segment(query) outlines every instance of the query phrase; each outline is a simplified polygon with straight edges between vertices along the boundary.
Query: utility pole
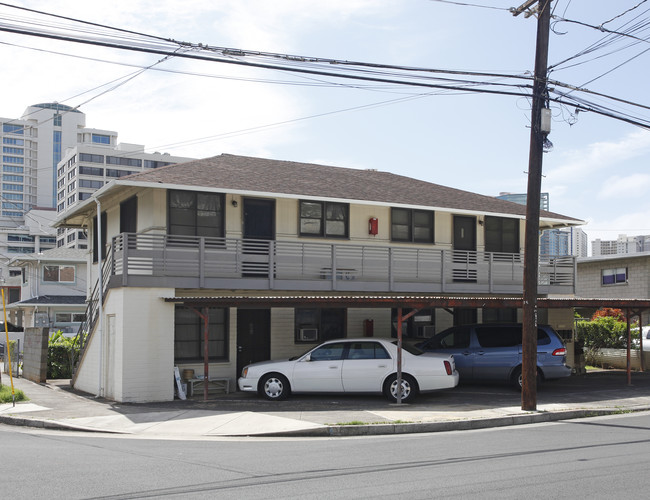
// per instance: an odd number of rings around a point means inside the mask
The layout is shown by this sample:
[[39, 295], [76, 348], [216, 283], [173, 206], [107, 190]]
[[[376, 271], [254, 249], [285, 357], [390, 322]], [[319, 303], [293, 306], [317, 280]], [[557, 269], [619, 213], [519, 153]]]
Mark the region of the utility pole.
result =
[[544, 142], [549, 130], [542, 128], [542, 110], [545, 106], [547, 83], [547, 72], [551, 0], [529, 0], [519, 7], [510, 11], [517, 16], [536, 2], [538, 17], [535, 65], [532, 105], [526, 214], [524, 257], [523, 306], [522, 362], [522, 374], [523, 378], [521, 398], [523, 411], [537, 411], [537, 294], [539, 257], [539, 226], [542, 168]]

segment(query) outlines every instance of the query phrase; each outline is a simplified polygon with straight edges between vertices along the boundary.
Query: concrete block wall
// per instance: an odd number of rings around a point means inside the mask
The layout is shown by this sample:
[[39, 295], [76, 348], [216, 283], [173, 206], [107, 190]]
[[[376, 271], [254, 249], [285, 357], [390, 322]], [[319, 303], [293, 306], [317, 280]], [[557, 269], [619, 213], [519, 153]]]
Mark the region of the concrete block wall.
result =
[[49, 328], [35, 328], [31, 327], [25, 329], [23, 353], [23, 367], [22, 371], [23, 377], [34, 382], [41, 383], [46, 381], [47, 373], [47, 362], [48, 350]]
[[[643, 257], [612, 259], [613, 260], [583, 261], [578, 263], [578, 270], [576, 292], [576, 296], [580, 297], [599, 298], [650, 298], [650, 256], [641, 256]], [[628, 271], [628, 278], [627, 283], [611, 285], [602, 285], [601, 278], [603, 269], [610, 269], [624, 266]]]

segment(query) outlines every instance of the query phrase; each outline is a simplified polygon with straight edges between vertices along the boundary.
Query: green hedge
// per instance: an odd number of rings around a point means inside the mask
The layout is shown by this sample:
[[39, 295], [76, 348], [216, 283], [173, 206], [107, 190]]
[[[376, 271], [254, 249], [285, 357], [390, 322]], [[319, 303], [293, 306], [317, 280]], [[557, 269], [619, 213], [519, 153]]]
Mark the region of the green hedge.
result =
[[[627, 347], [627, 324], [618, 320], [613, 317], [599, 317], [591, 321], [578, 321], [576, 324], [577, 339], [584, 347], [585, 360], [587, 364], [593, 365], [597, 364], [599, 349], [606, 348], [615, 348], [622, 349]], [[636, 332], [631, 332], [632, 339], [639, 338], [638, 328]]]
[[75, 342], [75, 337], [65, 337], [60, 330], [50, 338], [48, 345], [48, 352], [47, 375], [47, 379], [68, 379], [72, 377], [73, 367], [80, 357], [79, 344]]
[[583, 342], [585, 348], [625, 348], [627, 344], [627, 326], [625, 322], [621, 322], [612, 317], [601, 317], [591, 321], [577, 321], [576, 328], [578, 340]]

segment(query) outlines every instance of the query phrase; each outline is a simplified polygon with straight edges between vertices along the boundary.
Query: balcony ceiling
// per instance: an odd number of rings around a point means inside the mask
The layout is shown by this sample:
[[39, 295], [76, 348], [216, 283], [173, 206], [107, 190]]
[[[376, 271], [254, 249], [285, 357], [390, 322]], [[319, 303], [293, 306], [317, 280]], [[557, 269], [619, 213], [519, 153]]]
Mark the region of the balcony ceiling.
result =
[[[479, 308], [523, 308], [523, 299], [519, 297], [482, 297], [474, 296], [460, 297], [413, 295], [393, 296], [340, 296], [325, 295], [281, 296], [266, 295], [253, 297], [249, 296], [191, 297], [164, 297], [165, 302], [172, 302], [195, 307], [229, 307], [252, 308], [287, 307], [353, 307], [376, 308], [450, 308], [456, 307]], [[614, 299], [592, 298], [538, 298], [537, 303], [538, 308], [609, 307], [638, 311], [650, 309], [650, 299]]]

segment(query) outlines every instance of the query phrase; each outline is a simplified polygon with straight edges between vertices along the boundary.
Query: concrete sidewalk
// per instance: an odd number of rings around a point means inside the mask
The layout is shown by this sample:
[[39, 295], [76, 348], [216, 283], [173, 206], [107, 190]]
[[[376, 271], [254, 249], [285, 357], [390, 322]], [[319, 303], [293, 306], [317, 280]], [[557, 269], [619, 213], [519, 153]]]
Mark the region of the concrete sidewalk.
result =
[[[412, 405], [391, 405], [380, 396], [296, 395], [283, 402], [270, 402], [253, 395], [240, 393], [211, 395], [212, 400], [204, 401], [200, 398], [162, 403], [122, 404], [79, 393], [70, 389], [68, 380], [52, 380], [44, 384], [37, 384], [22, 378], [14, 378], [14, 387], [24, 392], [30, 401], [0, 405], [0, 423], [54, 429], [62, 429], [139, 435], [144, 437], [177, 439], [226, 436], [347, 436], [431, 432], [474, 429], [560, 420], [633, 411], [650, 410], [650, 376], [645, 373], [633, 373], [632, 384], [628, 385], [625, 371], [606, 371], [546, 383], [538, 392], [537, 412], [521, 411], [520, 395], [507, 386], [460, 386], [454, 389], [420, 396]], [[3, 373], [2, 382], [10, 386], [9, 376]]]

